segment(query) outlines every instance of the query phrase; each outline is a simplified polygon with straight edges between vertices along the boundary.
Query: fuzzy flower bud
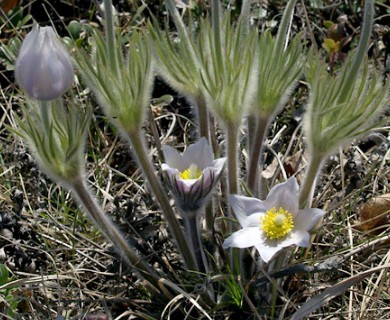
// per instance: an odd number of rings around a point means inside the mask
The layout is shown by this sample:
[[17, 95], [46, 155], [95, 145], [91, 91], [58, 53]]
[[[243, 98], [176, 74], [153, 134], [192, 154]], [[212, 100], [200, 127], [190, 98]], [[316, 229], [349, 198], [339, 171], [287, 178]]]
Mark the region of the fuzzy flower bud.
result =
[[74, 80], [74, 70], [70, 56], [66, 49], [58, 39], [52, 27], [39, 27], [36, 23], [27, 35], [21, 47], [15, 66], [15, 76], [18, 83], [26, 92], [31, 97], [38, 100], [51, 100], [59, 97], [70, 88]]

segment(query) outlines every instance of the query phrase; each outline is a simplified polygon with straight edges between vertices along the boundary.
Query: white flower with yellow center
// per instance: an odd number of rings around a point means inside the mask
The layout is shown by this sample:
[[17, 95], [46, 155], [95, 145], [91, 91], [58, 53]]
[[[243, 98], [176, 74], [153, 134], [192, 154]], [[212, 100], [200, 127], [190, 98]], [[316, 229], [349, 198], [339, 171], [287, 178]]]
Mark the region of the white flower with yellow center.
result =
[[162, 165], [162, 169], [167, 175], [170, 188], [180, 208], [184, 211], [195, 211], [201, 208], [205, 203], [219, 179], [225, 163], [226, 158], [222, 158], [214, 160], [213, 152], [206, 139], [203, 137], [197, 142], [187, 147], [182, 155], [176, 150], [169, 146], [163, 146], [163, 150], [165, 161]]
[[293, 177], [284, 182], [273, 187], [264, 201], [254, 198], [236, 195], [230, 195], [229, 200], [232, 208], [242, 228], [227, 238], [223, 244], [223, 248], [237, 247], [239, 248], [256, 247], [261, 257], [265, 262], [269, 262], [276, 253], [283, 248], [293, 245], [304, 247], [309, 246], [310, 240], [310, 236], [309, 232], [319, 221], [326, 211], [319, 209], [299, 209], [299, 188], [295, 178]]

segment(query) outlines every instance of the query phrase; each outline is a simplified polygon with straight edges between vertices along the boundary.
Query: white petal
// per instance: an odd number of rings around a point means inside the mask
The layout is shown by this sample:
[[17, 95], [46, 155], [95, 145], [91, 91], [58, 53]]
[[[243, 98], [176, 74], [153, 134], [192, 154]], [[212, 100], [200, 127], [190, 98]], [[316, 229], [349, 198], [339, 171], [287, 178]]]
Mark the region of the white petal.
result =
[[237, 247], [238, 248], [245, 248], [260, 244], [261, 244], [262, 238], [261, 240], [259, 228], [245, 228], [233, 233], [232, 235], [225, 239], [224, 243], [223, 244], [223, 248]]
[[208, 167], [203, 170], [202, 177], [198, 178], [201, 179], [203, 182], [203, 188], [207, 189], [211, 189], [215, 186], [218, 181], [218, 177], [217, 177], [215, 168], [209, 167]]
[[299, 210], [298, 214], [294, 219], [294, 228], [300, 230], [309, 231], [318, 223], [325, 213], [325, 211], [320, 209], [305, 209], [303, 210]]
[[177, 177], [178, 183], [180, 180], [180, 183], [184, 185], [189, 188], [190, 188], [194, 185], [198, 183], [200, 184], [201, 183], [199, 178], [197, 179], [182, 179], [179, 177]]
[[177, 168], [171, 167], [168, 165], [164, 163], [161, 166], [162, 170], [166, 172], [169, 175], [177, 175], [175, 174], [179, 173], [179, 170]]
[[252, 214], [246, 218], [246, 222], [245, 220], [246, 226], [244, 227], [256, 227], [260, 228], [260, 223], [262, 216], [263, 218], [265, 214], [262, 212], [258, 213], [256, 213]]
[[220, 158], [213, 161], [213, 167], [215, 168], [218, 175], [221, 173], [224, 167], [225, 163], [227, 159], [228, 158]]
[[188, 169], [189, 165], [185, 166], [187, 164], [183, 164], [182, 157], [182, 155], [175, 149], [167, 145], [163, 145], [162, 150], [164, 155], [165, 161], [168, 166], [172, 168], [177, 168], [180, 172], [185, 170]]
[[247, 217], [255, 213], [265, 212], [265, 208], [262, 201], [258, 199], [237, 195], [229, 195], [228, 200], [232, 208], [237, 219], [242, 227], [246, 227], [248, 224], [246, 221]]
[[310, 235], [307, 231], [301, 230], [293, 230], [288, 237], [280, 241], [278, 241], [277, 246], [280, 247], [287, 247], [293, 245], [299, 246], [302, 247], [308, 247], [310, 243]]
[[295, 178], [296, 177], [290, 177], [286, 182], [278, 184], [271, 189], [264, 203], [265, 206], [269, 211], [272, 207], [277, 209], [282, 208], [290, 212], [294, 217], [297, 215], [299, 207], [299, 196], [298, 198], [299, 191], [299, 187]]
[[276, 253], [282, 249], [282, 247], [275, 246], [271, 246], [265, 243], [259, 245], [255, 245], [255, 246], [259, 253], [261, 257], [264, 262], [268, 263]]
[[201, 171], [207, 167], [213, 167], [214, 156], [212, 149], [209, 145], [205, 137], [203, 137], [197, 142], [187, 147], [183, 154], [183, 161], [189, 165], [193, 164], [197, 165]]

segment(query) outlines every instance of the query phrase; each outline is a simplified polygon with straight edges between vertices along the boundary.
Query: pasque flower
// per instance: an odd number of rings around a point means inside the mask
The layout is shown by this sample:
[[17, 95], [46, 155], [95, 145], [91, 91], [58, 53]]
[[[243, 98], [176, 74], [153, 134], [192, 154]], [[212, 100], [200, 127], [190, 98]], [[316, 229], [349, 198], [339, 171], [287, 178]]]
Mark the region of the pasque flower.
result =
[[254, 198], [236, 195], [230, 195], [229, 200], [233, 210], [242, 228], [227, 238], [223, 244], [224, 248], [236, 247], [241, 248], [245, 248], [253, 246], [257, 249], [262, 259], [267, 263], [282, 248], [294, 245], [305, 247], [309, 246], [310, 240], [310, 236], [309, 232], [318, 222], [325, 212], [320, 209], [309, 209], [299, 210], [299, 203], [298, 198], [299, 188], [295, 178], [291, 177], [285, 182], [273, 187], [269, 193], [265, 201]]
[[52, 27], [40, 27], [35, 23], [33, 28], [27, 35], [22, 44], [15, 66], [15, 76], [18, 83], [26, 92], [31, 97], [38, 100], [51, 100], [59, 97], [70, 88], [74, 80], [74, 70], [71, 58], [66, 49], [57, 37]]
[[181, 154], [176, 150], [169, 146], [163, 146], [163, 151], [166, 163], [162, 163], [162, 169], [166, 172], [171, 190], [177, 201], [180, 208], [184, 211], [196, 211], [202, 207], [219, 179], [224, 166], [226, 158], [222, 158], [214, 160], [213, 152], [206, 139], [203, 136], [199, 141], [191, 145]]

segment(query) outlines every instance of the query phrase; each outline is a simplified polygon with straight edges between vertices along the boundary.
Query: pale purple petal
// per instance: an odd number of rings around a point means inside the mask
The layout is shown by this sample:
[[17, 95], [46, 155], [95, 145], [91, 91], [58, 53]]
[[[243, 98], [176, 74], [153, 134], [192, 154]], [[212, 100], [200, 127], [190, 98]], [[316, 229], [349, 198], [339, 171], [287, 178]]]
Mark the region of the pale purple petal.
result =
[[299, 187], [295, 178], [296, 177], [291, 177], [285, 182], [277, 185], [272, 188], [269, 193], [264, 203], [265, 207], [266, 207], [267, 211], [273, 208], [277, 209], [282, 208], [287, 211], [291, 213], [294, 218], [297, 214], [299, 209]]
[[255, 245], [259, 245], [262, 243], [262, 239], [260, 235], [260, 229], [255, 227], [250, 227], [252, 228], [245, 228], [233, 233], [232, 235], [225, 239], [224, 243], [223, 244], [223, 248], [231, 248], [229, 247], [244, 248], [251, 247]]
[[274, 246], [270, 246], [269, 244], [265, 243], [257, 245], [255, 245], [255, 246], [261, 257], [264, 262], [268, 263], [276, 253], [282, 249], [284, 249], [282, 247]]
[[57, 37], [54, 31], [51, 27], [40, 27], [35, 23], [33, 28], [28, 34], [22, 44], [15, 65], [15, 77], [20, 86], [32, 97], [39, 100], [50, 100], [58, 98], [70, 88], [74, 81], [74, 70], [71, 58], [67, 50]]
[[209, 167], [204, 169], [202, 174], [203, 176], [202, 180], [204, 189], [210, 190], [206, 192], [209, 192], [215, 186], [218, 181], [218, 177], [219, 178], [216, 174], [215, 169]]
[[311, 209], [307, 209], [299, 210], [298, 214], [294, 219], [294, 223], [295, 229], [307, 231], [309, 231], [318, 223], [325, 213], [325, 211], [320, 209], [313, 208]]
[[196, 164], [201, 171], [207, 167], [213, 167], [214, 156], [212, 149], [209, 145], [206, 138], [202, 137], [198, 142], [187, 147], [183, 154], [183, 160], [188, 166], [188, 167], [192, 164]]

